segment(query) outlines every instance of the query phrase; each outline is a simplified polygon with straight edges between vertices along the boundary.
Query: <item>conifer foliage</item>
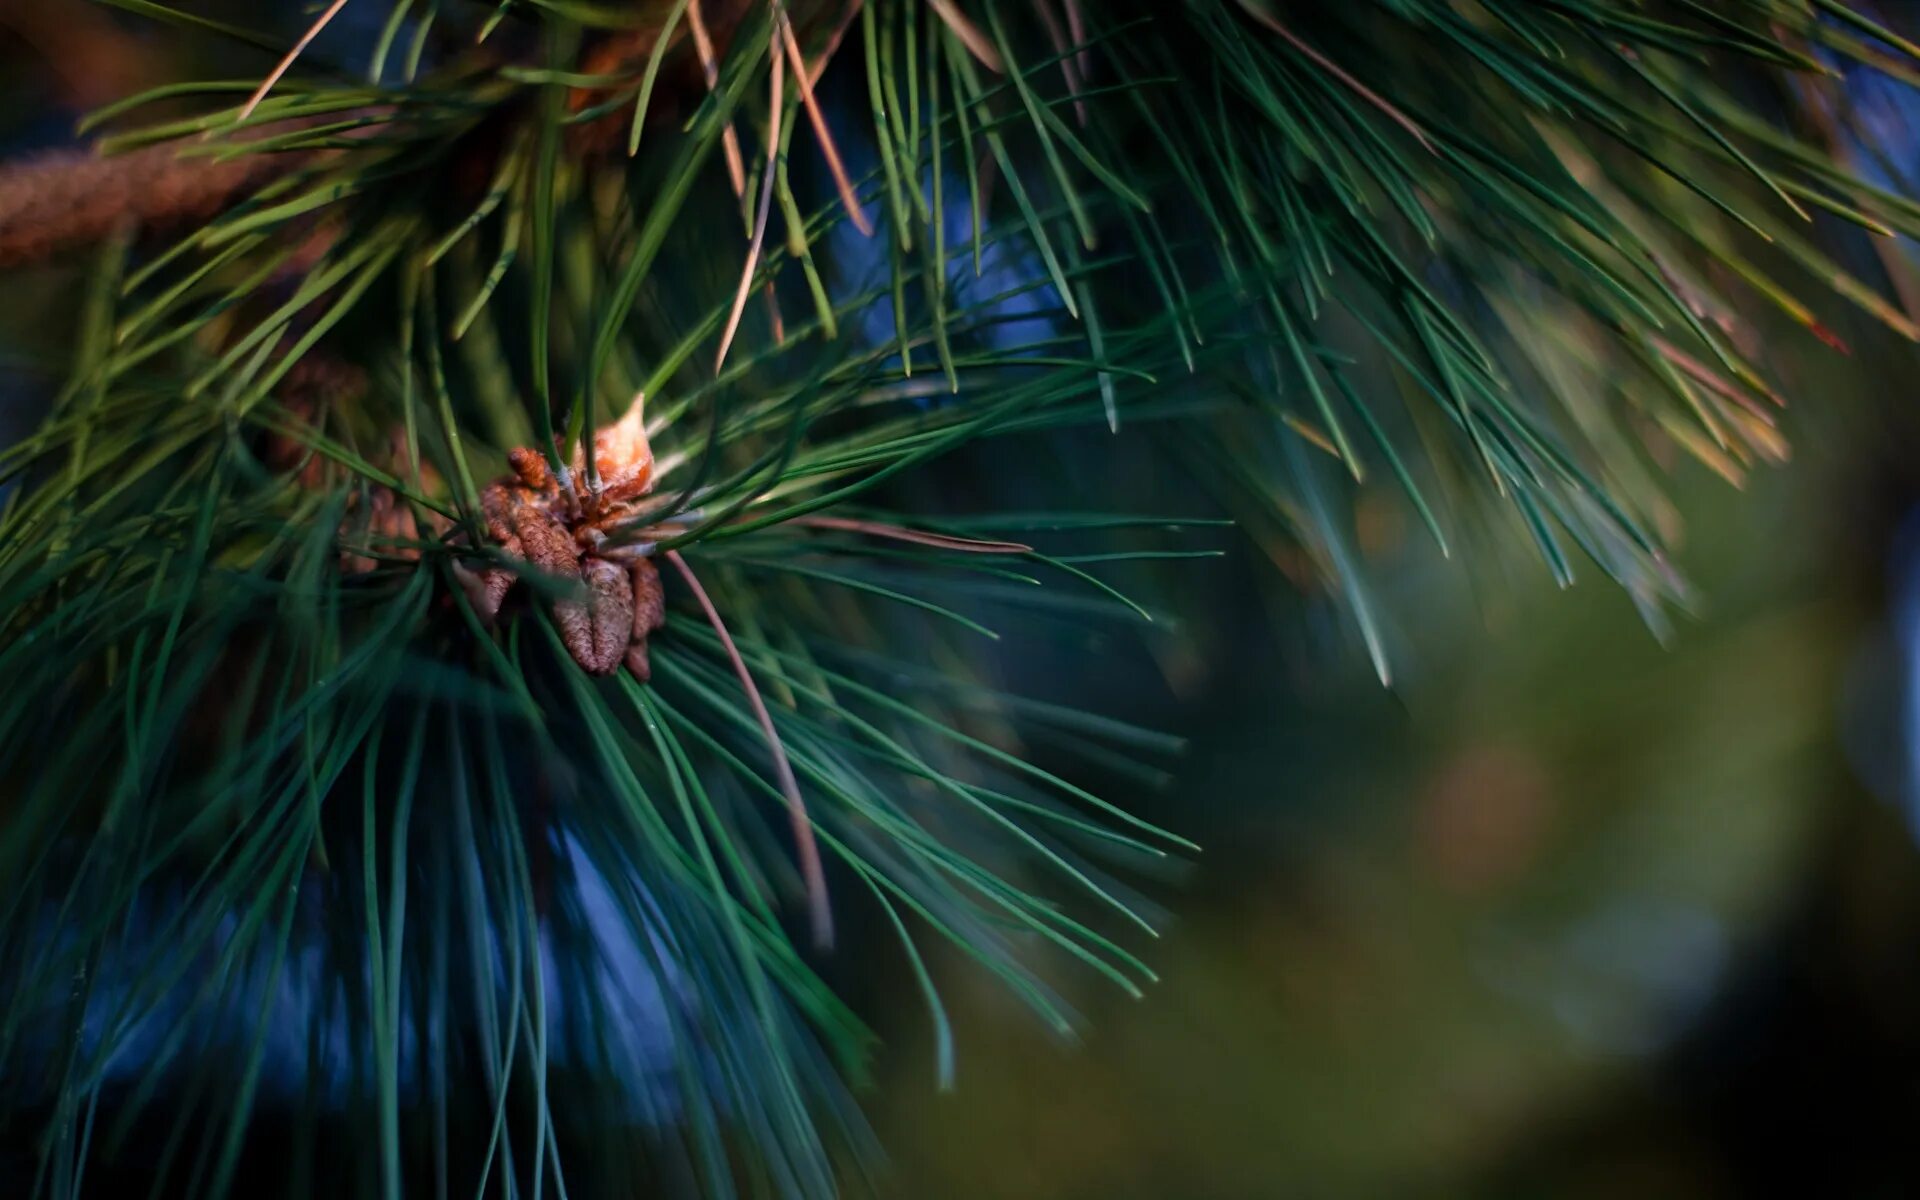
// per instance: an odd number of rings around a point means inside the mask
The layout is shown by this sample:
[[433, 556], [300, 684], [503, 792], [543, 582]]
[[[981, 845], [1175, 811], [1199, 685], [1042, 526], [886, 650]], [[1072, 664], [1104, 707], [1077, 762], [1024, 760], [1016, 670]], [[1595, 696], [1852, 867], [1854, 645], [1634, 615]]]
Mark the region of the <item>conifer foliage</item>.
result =
[[1593, 562], [1656, 618], [1682, 590], [1650, 448], [1686, 451], [1729, 477], [1786, 454], [1784, 402], [1757, 329], [1783, 319], [1837, 349], [1832, 312], [1848, 304], [1916, 340], [1899, 253], [1858, 254], [1920, 231], [1920, 201], [1871, 182], [1838, 85], [1850, 70], [1920, 81], [1920, 46], [1839, 0], [1351, 0], [331, 0], [283, 27], [228, 25], [185, 1], [102, 0], [115, 10], [258, 54], [253, 75], [175, 81], [89, 115], [86, 148], [0, 166], [0, 269], [84, 268], [88, 295], [51, 410], [0, 462], [0, 1173], [60, 1200], [138, 1183], [158, 1195], [837, 1194], [868, 1155], [850, 1093], [872, 1041], [829, 978], [860, 971], [846, 956], [898, 953], [945, 1030], [925, 946], [944, 940], [1063, 1030], [1072, 1022], [1045, 977], [1073, 966], [1139, 991], [1151, 926], [1122, 883], [1128, 866], [1192, 849], [1025, 752], [1033, 736], [1065, 738], [1107, 763], [1172, 749], [1151, 731], [1005, 693], [985, 664], [987, 607], [1123, 625], [1190, 598], [1122, 595], [1106, 564], [1197, 553], [1182, 522], [1142, 511], [1118, 469], [1109, 494], [1057, 496], [1058, 511], [1007, 511], [1007, 473], [1059, 459], [1184, 471], [1195, 495], [1341, 592], [1383, 679], [1392, 665], [1350, 526], [1354, 486], [1387, 478], [1444, 552], [1484, 522], [1512, 525], [1562, 578]]

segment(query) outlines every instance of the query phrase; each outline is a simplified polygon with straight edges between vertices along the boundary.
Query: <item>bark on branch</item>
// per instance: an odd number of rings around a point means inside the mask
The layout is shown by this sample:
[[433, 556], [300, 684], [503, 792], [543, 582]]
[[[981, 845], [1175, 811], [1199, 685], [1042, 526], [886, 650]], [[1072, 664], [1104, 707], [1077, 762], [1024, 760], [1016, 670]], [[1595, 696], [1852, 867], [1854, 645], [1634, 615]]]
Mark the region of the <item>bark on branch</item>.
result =
[[[142, 235], [162, 234], [204, 223], [270, 181], [311, 161], [311, 155], [296, 153], [254, 154], [220, 161], [204, 156], [182, 156], [177, 145], [161, 145], [107, 158], [87, 149], [55, 151], [0, 165], [0, 271], [40, 263], [96, 243], [129, 225]], [[590, 75], [638, 71], [659, 35], [659, 28], [647, 26], [594, 41], [584, 51], [582, 64]], [[578, 131], [578, 153], [613, 153], [623, 140], [626, 114], [617, 113]], [[752, 0], [703, 0], [715, 41], [723, 47]], [[599, 97], [579, 91], [575, 107]]]
[[209, 220], [251, 190], [289, 169], [301, 156], [247, 155], [219, 163], [206, 157], [182, 157], [176, 146], [162, 145], [107, 158], [85, 150], [50, 152], [0, 166], [0, 270], [36, 263], [93, 244], [127, 224], [147, 233], [166, 231]]

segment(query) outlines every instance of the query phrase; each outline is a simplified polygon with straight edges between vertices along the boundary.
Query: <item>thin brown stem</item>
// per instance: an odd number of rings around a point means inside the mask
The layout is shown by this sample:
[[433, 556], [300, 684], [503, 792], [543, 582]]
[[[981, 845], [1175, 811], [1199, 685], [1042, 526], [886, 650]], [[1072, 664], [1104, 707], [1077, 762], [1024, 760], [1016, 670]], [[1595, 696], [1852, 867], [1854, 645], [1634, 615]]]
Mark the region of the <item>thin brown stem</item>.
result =
[[[690, 0], [687, 10], [689, 28], [700, 62], [707, 89], [711, 92], [717, 89], [719, 78], [718, 61], [712, 37], [705, 19], [701, 0]], [[732, 186], [736, 196], [745, 199], [745, 178], [744, 161], [737, 132], [730, 119], [723, 131], [723, 149]]]
[[787, 802], [798, 861], [807, 895], [814, 942], [819, 949], [830, 948], [833, 942], [832, 915], [821, 858], [808, 813], [786, 753], [753, 677], [722, 619], [695, 573], [677, 550], [667, 550], [665, 555], [682, 577], [721, 642], [766, 739], [778, 783]]
[[1059, 57], [1059, 65], [1075, 109], [1077, 123], [1084, 128], [1088, 123], [1088, 111], [1082, 95], [1081, 56], [1071, 52], [1071, 36], [1053, 7], [1051, 0], [1035, 0], [1034, 9], [1040, 18], [1049, 38]]
[[766, 169], [761, 176], [758, 208], [742, 275], [717, 354], [714, 368], [716, 376], [720, 373], [739, 327], [759, 263], [770, 214], [772, 196], [775, 188], [775, 164], [780, 152], [778, 142], [784, 105], [784, 56], [776, 50], [771, 57], [769, 140]]
[[892, 524], [837, 517], [810, 515], [795, 518], [792, 523], [812, 528], [835, 530], [969, 553], [1003, 555], [1031, 554], [1034, 548], [1022, 543], [973, 539], [918, 530]]
[[928, 0], [929, 5], [938, 17], [980, 63], [995, 74], [1005, 74], [1006, 66], [992, 42], [951, 0]]
[[826, 68], [833, 58], [863, 6], [863, 0], [847, 0], [841, 16], [828, 38], [821, 52], [807, 69], [806, 78], [809, 87], [817, 85]]
[[[788, 58], [794, 70], [802, 102], [833, 179], [842, 203], [855, 227], [864, 235], [871, 236], [873, 228], [863, 211], [823, 114], [814, 96], [813, 85], [814, 72], [804, 60], [789, 18], [783, 11], [779, 18], [780, 31]], [[838, 42], [837, 36], [817, 66], [823, 70]], [[848, 8], [850, 13], [858, 9], [857, 1]]]
[[240, 122], [246, 121], [271, 90], [309, 45], [326, 27], [343, 8], [347, 0], [333, 0], [332, 4], [320, 14], [300, 39], [276, 65], [246, 102], [238, 116]]
[[1261, 6], [1242, 0], [1242, 8], [1259, 23], [1278, 34], [1300, 53], [1308, 58], [1361, 98], [1404, 129], [1430, 153], [1438, 153], [1425, 131], [1410, 117], [1296, 34], [1271, 13], [1263, 11]]
[[1070, 39], [1076, 48], [1075, 56], [1079, 76], [1083, 87], [1090, 82], [1092, 74], [1092, 53], [1086, 48], [1088, 36], [1083, 11], [1078, 0], [1064, 0]]

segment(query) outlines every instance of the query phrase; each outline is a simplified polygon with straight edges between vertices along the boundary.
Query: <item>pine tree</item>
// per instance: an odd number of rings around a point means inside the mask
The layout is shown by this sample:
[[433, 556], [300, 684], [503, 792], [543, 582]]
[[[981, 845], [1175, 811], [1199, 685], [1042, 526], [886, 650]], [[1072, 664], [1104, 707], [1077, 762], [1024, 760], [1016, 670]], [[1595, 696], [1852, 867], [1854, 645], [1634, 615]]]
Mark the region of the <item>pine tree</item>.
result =
[[[836, 1194], [869, 1155], [850, 1090], [872, 1044], [835, 981], [897, 945], [938, 1028], [946, 1021], [921, 946], [948, 941], [1060, 1029], [1073, 1022], [1045, 978], [1070, 963], [1136, 993], [1152, 975], [1129, 871], [1192, 850], [1027, 753], [1048, 739], [1107, 766], [1170, 752], [1151, 731], [1009, 693], [979, 658], [989, 610], [1129, 629], [1205, 605], [1202, 525], [1223, 512], [1295, 579], [1338, 589], [1383, 680], [1392, 665], [1352, 527], [1353, 485], [1388, 477], [1443, 553], [1492, 529], [1530, 539], [1558, 578], [1590, 559], [1657, 621], [1685, 592], [1648, 447], [1682, 449], [1727, 476], [1784, 456], [1782, 398], [1753, 315], [1771, 309], [1827, 345], [1842, 301], [1918, 341], [1895, 237], [1920, 233], [1920, 202], [1881, 185], [1838, 83], [1850, 69], [1920, 81], [1920, 47], [1839, 0], [1363, 0], [1338, 6], [1266, 0], [331, 0], [289, 38], [147, 0], [104, 2], [259, 54], [252, 76], [175, 82], [94, 112], [88, 148], [0, 167], [0, 267], [86, 263], [89, 297], [52, 410], [0, 459], [0, 982], [1, 1166], [35, 1195], [154, 1194]], [[1143, 476], [1177, 478], [1194, 503], [1173, 516], [1138, 506]], [[1162, 590], [1136, 600], [1105, 578], [1124, 561]], [[375, 9], [364, 38], [327, 28]]]

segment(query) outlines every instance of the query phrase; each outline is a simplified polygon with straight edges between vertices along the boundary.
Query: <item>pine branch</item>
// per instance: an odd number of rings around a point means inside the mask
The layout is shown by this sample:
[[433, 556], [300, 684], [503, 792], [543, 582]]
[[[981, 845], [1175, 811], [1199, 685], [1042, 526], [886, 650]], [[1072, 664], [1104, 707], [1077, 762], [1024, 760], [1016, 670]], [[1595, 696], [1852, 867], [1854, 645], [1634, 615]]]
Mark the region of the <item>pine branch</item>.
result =
[[209, 220], [270, 181], [300, 167], [302, 156], [276, 157], [258, 154], [214, 163], [203, 157], [184, 157], [174, 145], [160, 145], [108, 158], [85, 151], [55, 151], [0, 166], [0, 269], [13, 269], [46, 261], [96, 245], [118, 230], [127, 229], [155, 237], [182, 231]]
[[[1732, 83], [1820, 85], [1832, 57], [1920, 77], [1920, 51], [1841, 5], [1446, 2], [1287, 3], [661, 3], [626, 9], [543, 1], [505, 6], [394, 6], [377, 55], [410, 42], [406, 84], [365, 84], [302, 57], [282, 77], [195, 88], [188, 117], [137, 127], [152, 92], [103, 112], [109, 158], [69, 155], [0, 172], [0, 266], [72, 251], [134, 223], [159, 237], [130, 256], [100, 253], [68, 384], [45, 423], [0, 458], [0, 879], [0, 1076], [19, 1080], [52, 1192], [152, 1128], [164, 1187], [217, 1197], [239, 1171], [290, 971], [342, 1001], [287, 1024], [372, 1048], [372, 1066], [336, 1080], [310, 1055], [305, 1084], [365, 1102], [353, 1132], [379, 1164], [325, 1163], [338, 1194], [581, 1185], [571, 1163], [613, 1163], [608, 1192], [646, 1192], [653, 1167], [710, 1189], [832, 1194], [836, 1154], [858, 1139], [841, 1088], [870, 1041], [796, 936], [831, 885], [844, 955], [863, 911], [900, 944], [946, 1042], [924, 941], [973, 958], [1058, 1029], [1071, 1023], [1034, 946], [1137, 995], [1153, 973], [1129, 945], [1153, 925], [1099, 856], [1151, 861], [1187, 847], [1027, 752], [1065, 729], [1104, 766], [1147, 776], [1175, 745], [1123, 723], [1005, 694], [977, 664], [1005, 621], [1097, 623], [1124, 644], [1166, 609], [1103, 578], [1103, 564], [1192, 554], [1175, 528], [1114, 548], [1136, 480], [1179, 465], [1300, 581], [1341, 589], [1384, 678], [1392, 648], [1351, 523], [1354, 487], [1388, 476], [1444, 549], [1481, 508], [1502, 513], [1564, 580], [1584, 552], [1654, 615], [1683, 588], [1663, 546], [1645, 444], [1681, 446], [1729, 476], [1782, 454], [1782, 417], [1753, 310], [1769, 306], [1822, 341], [1841, 300], [1911, 337], [1914, 323], [1806, 228], [1818, 212], [1872, 235], [1920, 233], [1920, 207], [1759, 113]], [[1009, 439], [1044, 446], [1049, 476], [1120, 481], [1074, 514], [955, 513], [956, 495], [1009, 495]], [[665, 1056], [636, 1070], [620, 1036], [645, 1008]], [[646, 1162], [606, 1132], [640, 1110]], [[74, 1133], [105, 1096], [119, 1112], [98, 1141]], [[162, 1049], [128, 1067], [122, 1048], [144, 1036]]]

